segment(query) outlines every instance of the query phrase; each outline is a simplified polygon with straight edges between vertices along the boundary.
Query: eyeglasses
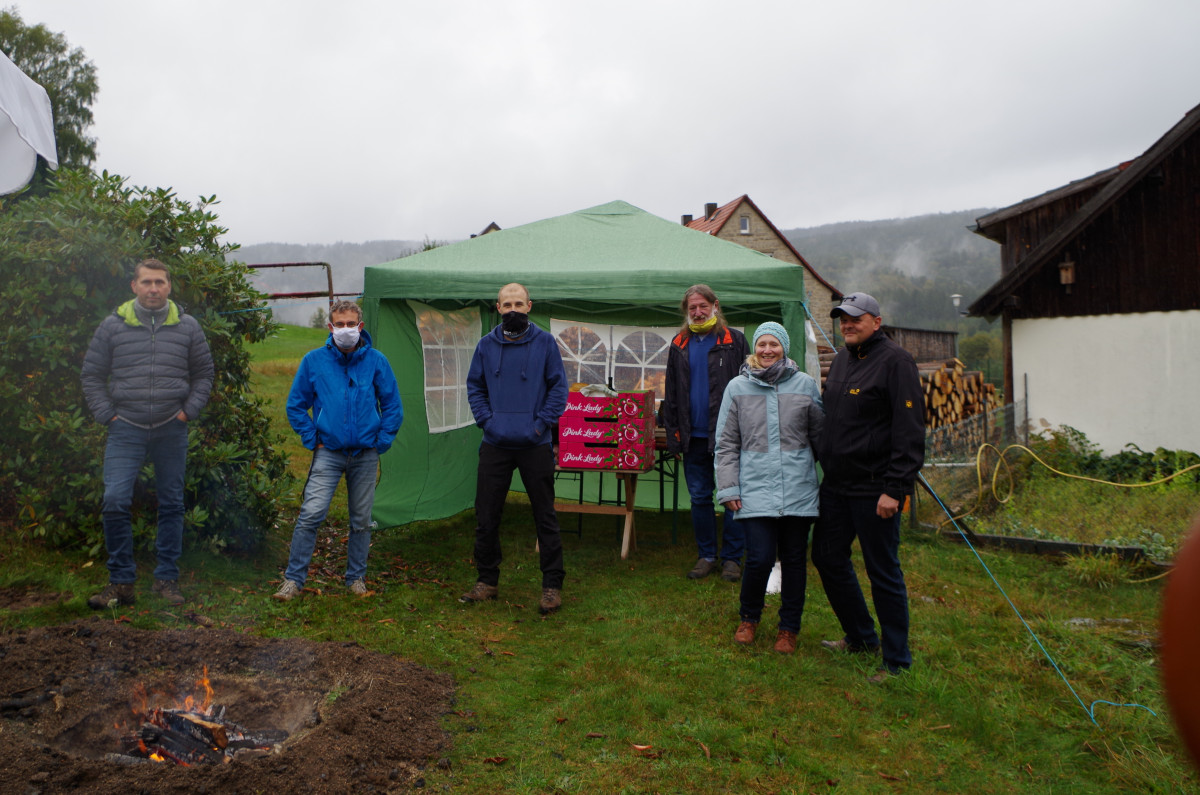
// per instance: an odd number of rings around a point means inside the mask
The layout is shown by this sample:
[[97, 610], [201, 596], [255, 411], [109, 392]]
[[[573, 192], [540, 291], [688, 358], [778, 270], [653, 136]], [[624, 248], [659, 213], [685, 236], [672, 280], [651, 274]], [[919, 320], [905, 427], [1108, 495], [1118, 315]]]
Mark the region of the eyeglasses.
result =
[[360, 321], [352, 321], [350, 322], [332, 322], [331, 325], [335, 328], [343, 329], [346, 328], [355, 328], [359, 326]]

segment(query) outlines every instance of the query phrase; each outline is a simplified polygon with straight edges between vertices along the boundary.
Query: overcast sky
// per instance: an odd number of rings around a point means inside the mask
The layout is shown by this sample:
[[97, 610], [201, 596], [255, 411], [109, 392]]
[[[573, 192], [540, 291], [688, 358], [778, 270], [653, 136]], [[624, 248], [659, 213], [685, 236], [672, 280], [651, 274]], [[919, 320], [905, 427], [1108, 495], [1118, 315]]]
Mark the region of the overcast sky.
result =
[[474, 2], [200, 0], [0, 0], [31, 23], [61, 32], [97, 65], [100, 88], [92, 134], [100, 140], [96, 167], [123, 175], [136, 185], [173, 188], [185, 199], [217, 194], [220, 219], [233, 243], [461, 239], [495, 221], [505, 228], [621, 199], [669, 220], [748, 193], [780, 229], [1008, 205], [1138, 156], [1200, 101], [1200, 0], [1010, 0], [1004, 3], [918, 0], [631, 1], [485, 0]]

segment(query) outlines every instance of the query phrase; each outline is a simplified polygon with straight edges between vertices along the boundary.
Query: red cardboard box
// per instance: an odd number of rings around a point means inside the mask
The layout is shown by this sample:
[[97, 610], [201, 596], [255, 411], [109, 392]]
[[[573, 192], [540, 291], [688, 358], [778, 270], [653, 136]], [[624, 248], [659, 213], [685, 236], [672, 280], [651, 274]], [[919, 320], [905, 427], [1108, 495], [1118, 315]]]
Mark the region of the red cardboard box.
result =
[[562, 417], [579, 417], [595, 419], [612, 418], [653, 420], [655, 407], [654, 391], [622, 392], [615, 397], [589, 397], [577, 392], [569, 393], [567, 406]]
[[652, 420], [639, 419], [606, 421], [563, 416], [559, 423], [559, 443], [611, 443], [623, 448], [642, 446], [654, 439], [654, 424]]
[[559, 466], [567, 468], [640, 470], [647, 471], [654, 466], [655, 456], [654, 435], [655, 425], [653, 392], [621, 392], [615, 397], [589, 397], [575, 391], [569, 394], [567, 407], [559, 422]]
[[653, 440], [641, 447], [622, 448], [612, 445], [563, 442], [559, 444], [558, 461], [559, 466], [567, 468], [612, 470], [616, 469], [648, 471], [653, 468], [655, 459]]

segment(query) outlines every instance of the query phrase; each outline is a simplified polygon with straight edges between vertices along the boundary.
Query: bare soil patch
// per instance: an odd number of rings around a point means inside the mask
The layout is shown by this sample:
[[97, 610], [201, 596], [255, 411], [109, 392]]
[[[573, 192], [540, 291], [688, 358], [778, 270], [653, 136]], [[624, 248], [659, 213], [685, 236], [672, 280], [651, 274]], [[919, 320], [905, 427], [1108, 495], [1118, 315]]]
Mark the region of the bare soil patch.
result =
[[[266, 639], [219, 629], [145, 631], [98, 617], [63, 625], [0, 635], [0, 793], [249, 793], [253, 792], [302, 793], [400, 792], [423, 786], [422, 769], [450, 746], [440, 718], [453, 707], [453, 681], [447, 675], [349, 643], [320, 643], [302, 639]], [[172, 699], [195, 693], [206, 666], [216, 702], [225, 706], [227, 718], [249, 729], [283, 729], [291, 735], [275, 754], [218, 765], [186, 767], [156, 763], [121, 765], [105, 760], [104, 754], [120, 751], [120, 736], [137, 724], [132, 707], [137, 686]]]

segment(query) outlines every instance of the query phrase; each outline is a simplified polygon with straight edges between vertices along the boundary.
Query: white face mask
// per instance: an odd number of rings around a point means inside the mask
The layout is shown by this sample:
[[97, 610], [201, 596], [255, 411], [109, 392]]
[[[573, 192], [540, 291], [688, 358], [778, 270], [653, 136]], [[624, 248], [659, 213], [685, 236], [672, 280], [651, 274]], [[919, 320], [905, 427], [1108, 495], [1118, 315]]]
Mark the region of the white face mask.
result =
[[349, 350], [356, 347], [360, 338], [360, 330], [357, 326], [346, 328], [332, 328], [332, 334], [335, 345], [342, 350]]

